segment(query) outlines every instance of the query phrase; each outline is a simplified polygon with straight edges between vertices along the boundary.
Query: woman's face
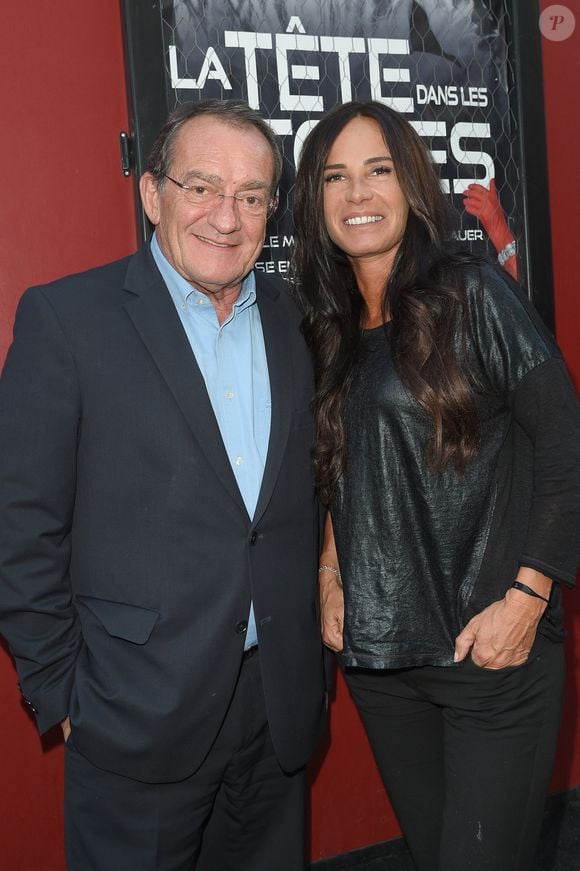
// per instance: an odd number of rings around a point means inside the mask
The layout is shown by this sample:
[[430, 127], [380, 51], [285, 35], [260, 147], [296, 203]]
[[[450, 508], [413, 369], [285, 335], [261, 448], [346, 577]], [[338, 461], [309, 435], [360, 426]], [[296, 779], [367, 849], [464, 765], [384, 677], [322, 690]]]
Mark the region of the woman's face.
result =
[[405, 230], [409, 208], [398, 181], [388, 146], [385, 142], [379, 125], [372, 118], [356, 117], [345, 126], [334, 142], [329, 152], [324, 172], [323, 193], [324, 214], [327, 231], [334, 242], [349, 258], [354, 268], [362, 266], [365, 260], [379, 261], [384, 259], [386, 267], [390, 268]]

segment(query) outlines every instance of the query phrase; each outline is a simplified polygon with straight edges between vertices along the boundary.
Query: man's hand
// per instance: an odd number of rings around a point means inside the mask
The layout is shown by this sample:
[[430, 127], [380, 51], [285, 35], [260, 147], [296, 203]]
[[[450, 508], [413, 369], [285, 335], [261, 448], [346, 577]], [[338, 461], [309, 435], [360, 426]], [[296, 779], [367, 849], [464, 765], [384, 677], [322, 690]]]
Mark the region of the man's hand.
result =
[[60, 724], [62, 729], [65, 743], [67, 742], [71, 732], [70, 718], [67, 716]]
[[319, 577], [320, 585], [321, 627], [322, 639], [325, 645], [335, 652], [340, 652], [343, 647], [344, 601], [342, 584], [337, 576], [327, 570], [322, 570]]

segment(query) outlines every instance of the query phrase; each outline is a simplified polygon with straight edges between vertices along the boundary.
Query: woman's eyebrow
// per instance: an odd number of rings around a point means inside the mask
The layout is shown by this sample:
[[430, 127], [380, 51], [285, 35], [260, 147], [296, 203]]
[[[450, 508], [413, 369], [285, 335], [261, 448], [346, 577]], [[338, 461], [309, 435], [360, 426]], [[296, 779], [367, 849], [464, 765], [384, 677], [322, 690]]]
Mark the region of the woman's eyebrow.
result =
[[[367, 165], [381, 162], [388, 161], [393, 162], [393, 158], [389, 155], [380, 156], [369, 158], [363, 161], [363, 165]], [[325, 164], [325, 170], [336, 169], [342, 169], [346, 168], [346, 164], [340, 163], [335, 164]]]

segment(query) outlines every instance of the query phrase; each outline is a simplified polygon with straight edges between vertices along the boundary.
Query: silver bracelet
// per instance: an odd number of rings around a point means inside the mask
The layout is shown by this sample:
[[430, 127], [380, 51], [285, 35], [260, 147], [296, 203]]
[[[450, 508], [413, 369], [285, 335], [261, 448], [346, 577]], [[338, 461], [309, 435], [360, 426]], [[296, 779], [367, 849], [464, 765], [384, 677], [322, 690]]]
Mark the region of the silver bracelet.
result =
[[339, 569], [333, 566], [324, 564], [320, 565], [318, 570], [319, 574], [325, 570], [331, 572], [339, 578], [341, 578], [341, 573]]
[[517, 253], [517, 248], [516, 243], [513, 239], [499, 252], [498, 257], [498, 261], [503, 267], [508, 260]]

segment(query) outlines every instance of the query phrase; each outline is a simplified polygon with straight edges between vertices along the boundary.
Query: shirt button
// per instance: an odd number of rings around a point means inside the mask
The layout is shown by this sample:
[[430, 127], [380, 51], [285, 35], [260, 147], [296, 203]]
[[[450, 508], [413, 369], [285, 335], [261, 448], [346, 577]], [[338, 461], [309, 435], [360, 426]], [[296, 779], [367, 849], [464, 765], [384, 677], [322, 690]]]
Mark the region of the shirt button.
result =
[[235, 629], [237, 634], [242, 634], [246, 632], [247, 628], [247, 622], [245, 621], [240, 621], [236, 624]]
[[255, 545], [258, 539], [258, 535], [255, 531], [250, 535], [249, 540], [249, 544], [253, 546], [254, 545]]
[[239, 456], [235, 458], [235, 464], [236, 466], [240, 466], [243, 465], [244, 461], [243, 457]]
[[230, 390], [227, 390], [225, 393], [225, 398], [229, 400], [233, 399], [235, 394], [234, 395], [234, 391]]

